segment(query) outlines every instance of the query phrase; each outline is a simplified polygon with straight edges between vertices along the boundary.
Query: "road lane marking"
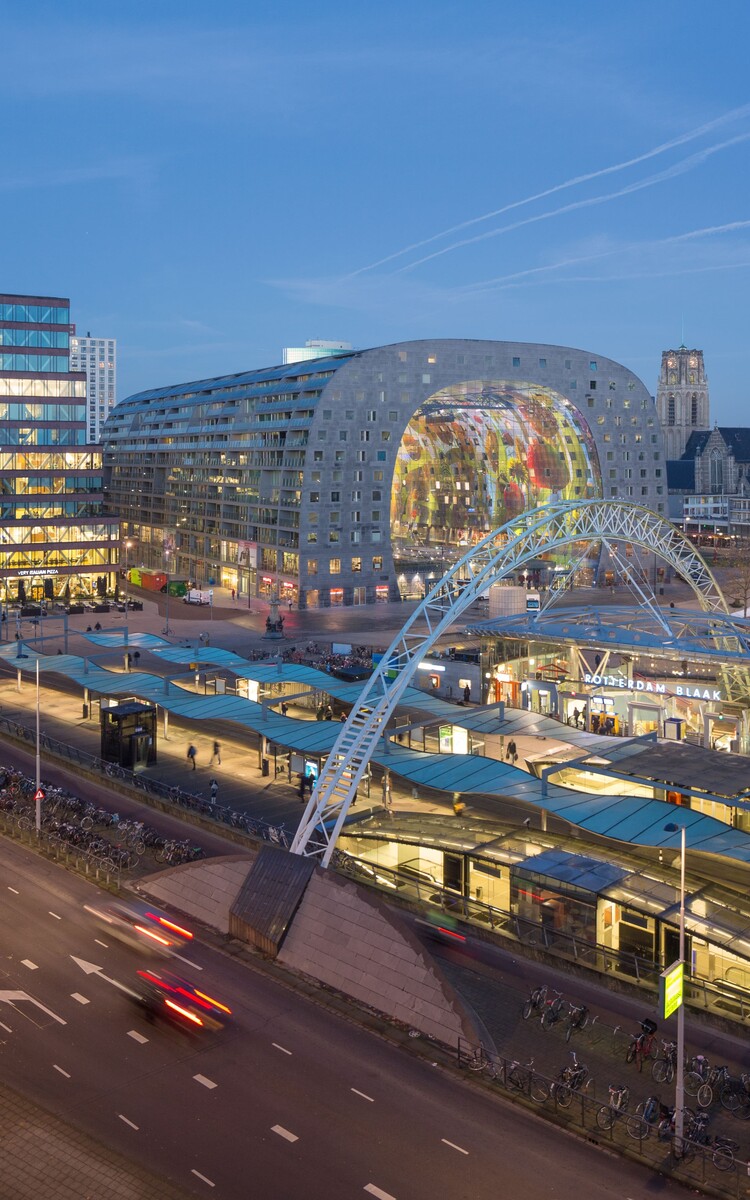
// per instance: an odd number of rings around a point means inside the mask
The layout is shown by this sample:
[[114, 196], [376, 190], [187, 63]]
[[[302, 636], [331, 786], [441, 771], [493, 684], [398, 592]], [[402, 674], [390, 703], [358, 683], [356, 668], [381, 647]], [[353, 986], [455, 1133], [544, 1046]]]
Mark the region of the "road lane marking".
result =
[[15, 1008], [15, 1002], [22, 1001], [26, 1001], [34, 1005], [60, 1024], [67, 1025], [66, 1021], [33, 997], [24, 991], [0, 991], [0, 1001], [11, 1003]]
[[130, 1030], [127, 1035], [140, 1044], [145, 1044], [150, 1040], [135, 1030]]
[[121, 1120], [133, 1129], [137, 1131], [139, 1130], [139, 1126], [137, 1125], [122, 1114], [118, 1114], [120, 1120]]
[[69, 1079], [71, 1076], [69, 1073], [59, 1066], [55, 1064], [53, 1064], [55, 1070], [57, 1071], [65, 1077]]
[[448, 1146], [461, 1153], [466, 1155], [470, 1154], [467, 1150], [448, 1140], [442, 1137], [441, 1141]]
[[83, 1005], [90, 1003], [89, 999], [79, 993], [71, 993], [71, 997], [79, 1003]]
[[353, 1087], [350, 1090], [355, 1094], [359, 1096], [369, 1102], [374, 1102], [373, 1098]]
[[281, 1137], [293, 1143], [299, 1140], [298, 1137], [280, 1125], [276, 1125], [272, 1127], [272, 1132], [274, 1132]]
[[55, 913], [50, 910], [48, 910], [49, 914], [53, 917], [58, 920], [62, 920], [62, 917]]
[[172, 953], [170, 957], [174, 958], [197, 970], [202, 971], [203, 967], [189, 959], [177, 953]]
[[105, 975], [101, 967], [72, 955], [70, 955], [71, 959], [76, 963], [87, 976], [94, 974], [103, 980], [111, 984], [128, 995], [135, 996], [136, 994], [132, 989], [112, 978]]
[[377, 1200], [395, 1200], [395, 1197], [372, 1184], [367, 1184], [363, 1190], [377, 1198]]
[[20, 894], [18, 890], [8, 885], [8, 890], [9, 890], [15, 894], [18, 895]]
[[192, 1169], [191, 1172], [193, 1174], [202, 1181], [212, 1188], [215, 1187], [215, 1183], [203, 1175], [198, 1171], [196, 1169]]
[[22, 960], [22, 965], [26, 966], [29, 970], [34, 970], [38, 969], [38, 966], [30, 960]]
[[272, 1046], [287, 1055], [291, 1056], [292, 1052], [279, 1044], [274, 1042]]
[[201, 1074], [197, 1074], [193, 1076], [194, 1080], [198, 1082], [208, 1089], [213, 1089], [217, 1087], [217, 1084]]
[[6, 1032], [11, 1033], [13, 1032], [11, 1028], [3, 1023], [4, 1022], [0, 1022], [0, 1027], [6, 1031]]
[[104, 948], [109, 948], [107, 944], [103, 942], [98, 939], [94, 939], [95, 943], [103, 947]]

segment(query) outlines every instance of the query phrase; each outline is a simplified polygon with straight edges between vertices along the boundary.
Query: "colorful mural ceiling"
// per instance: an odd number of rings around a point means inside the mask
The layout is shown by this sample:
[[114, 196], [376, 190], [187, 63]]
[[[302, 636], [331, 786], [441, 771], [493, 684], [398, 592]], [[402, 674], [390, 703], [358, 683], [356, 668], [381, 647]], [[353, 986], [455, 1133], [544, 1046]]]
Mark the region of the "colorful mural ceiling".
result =
[[583, 418], [568, 400], [550, 389], [502, 382], [469, 381], [437, 392], [414, 414], [403, 436], [397, 456], [391, 500], [391, 532], [394, 539], [408, 539], [411, 543], [469, 545], [520, 513], [543, 503], [563, 499], [590, 498], [602, 495], [600, 468], [593, 438]]

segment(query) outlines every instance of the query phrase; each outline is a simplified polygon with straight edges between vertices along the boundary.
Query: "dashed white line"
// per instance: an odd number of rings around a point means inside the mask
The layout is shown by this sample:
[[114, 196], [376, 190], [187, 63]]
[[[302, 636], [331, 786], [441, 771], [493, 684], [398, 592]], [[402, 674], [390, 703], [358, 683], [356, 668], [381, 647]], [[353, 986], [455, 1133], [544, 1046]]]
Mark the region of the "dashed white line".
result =
[[69, 1073], [59, 1066], [55, 1064], [53, 1064], [55, 1070], [68, 1079], [72, 1077]]
[[2, 1022], [0, 1022], [0, 1027], [9, 1033], [12, 1033], [12, 1028], [6, 1025]]
[[350, 1090], [355, 1094], [359, 1096], [369, 1102], [374, 1102], [374, 1099], [366, 1094], [353, 1087]]
[[192, 1169], [191, 1172], [193, 1174], [202, 1181], [212, 1188], [215, 1187], [215, 1183], [203, 1175], [198, 1171], [196, 1169]]
[[15, 894], [18, 895], [20, 894], [18, 890], [8, 885], [8, 890], [9, 890]]
[[135, 1030], [129, 1030], [127, 1035], [140, 1044], [146, 1044], [149, 1040], [149, 1039]]
[[364, 1187], [364, 1191], [372, 1195], [378, 1199], [376, 1200], [395, 1200], [395, 1198], [390, 1194], [377, 1187], [373, 1184], [369, 1184]]
[[38, 969], [38, 966], [30, 960], [22, 960], [22, 965], [26, 966], [29, 970], [34, 970]]
[[280, 1125], [276, 1125], [272, 1127], [272, 1132], [275, 1132], [279, 1136], [292, 1143], [298, 1141], [298, 1137]]
[[122, 1114], [118, 1114], [120, 1120], [121, 1120], [133, 1129], [137, 1131], [139, 1130], [139, 1126], [137, 1125]]
[[194, 1080], [198, 1082], [208, 1089], [213, 1089], [217, 1087], [217, 1084], [201, 1074], [197, 1074], [193, 1076]]
[[287, 1055], [291, 1056], [292, 1052], [279, 1044], [274, 1042], [272, 1046]]
[[107, 944], [103, 942], [98, 939], [94, 939], [95, 943], [103, 947], [104, 948], [109, 948]]
[[467, 1150], [448, 1140], [449, 1139], [442, 1138], [441, 1141], [448, 1146], [461, 1153], [465, 1155], [470, 1154]]
[[54, 918], [58, 920], [62, 920], [62, 917], [50, 910], [48, 910], [49, 914], [50, 915]]
[[89, 999], [81, 994], [76, 992], [71, 994], [71, 997], [76, 1000], [80, 1004], [85, 1005], [90, 1003]]

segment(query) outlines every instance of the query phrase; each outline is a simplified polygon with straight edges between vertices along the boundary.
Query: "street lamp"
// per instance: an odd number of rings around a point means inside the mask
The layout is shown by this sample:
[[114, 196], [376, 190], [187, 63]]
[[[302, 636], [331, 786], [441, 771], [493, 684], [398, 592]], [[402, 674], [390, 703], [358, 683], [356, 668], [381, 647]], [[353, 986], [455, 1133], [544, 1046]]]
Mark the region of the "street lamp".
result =
[[[684, 1001], [681, 1001], [677, 1011], [677, 1056], [675, 1078], [675, 1142], [678, 1152], [682, 1151], [684, 1130], [684, 1067], [685, 1045], [684, 1020]], [[685, 826], [670, 822], [663, 828], [669, 833], [680, 832], [680, 897], [679, 920], [679, 962], [682, 968], [683, 982], [685, 970], [685, 883], [686, 843]]]

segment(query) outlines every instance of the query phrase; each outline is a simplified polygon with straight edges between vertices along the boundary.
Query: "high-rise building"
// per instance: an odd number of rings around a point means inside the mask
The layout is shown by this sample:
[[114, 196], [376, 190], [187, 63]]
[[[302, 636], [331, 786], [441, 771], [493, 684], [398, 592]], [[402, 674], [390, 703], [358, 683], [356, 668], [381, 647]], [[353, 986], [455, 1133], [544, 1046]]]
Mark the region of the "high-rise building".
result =
[[101, 427], [115, 404], [116, 388], [116, 340], [111, 338], [96, 338], [88, 331], [85, 337], [74, 333], [70, 340], [70, 360], [71, 370], [85, 372], [87, 380], [87, 442], [94, 444], [99, 444]]
[[70, 370], [70, 338], [75, 326], [71, 325], [68, 299], [0, 293], [0, 598], [4, 601], [63, 598], [94, 594], [98, 578], [111, 576], [117, 565], [119, 537], [117, 517], [103, 515], [101, 450], [86, 445], [86, 375]]
[[708, 383], [704, 367], [703, 352], [681, 346], [676, 350], [662, 351], [661, 369], [656, 398], [657, 413], [665, 435], [667, 459], [674, 460], [681, 459], [691, 435], [695, 430], [706, 430], [710, 428], [710, 412]]
[[328, 341], [317, 339], [307, 340], [304, 347], [287, 347], [282, 349], [283, 365], [333, 356], [351, 351], [353, 347], [350, 343], [341, 341]]

